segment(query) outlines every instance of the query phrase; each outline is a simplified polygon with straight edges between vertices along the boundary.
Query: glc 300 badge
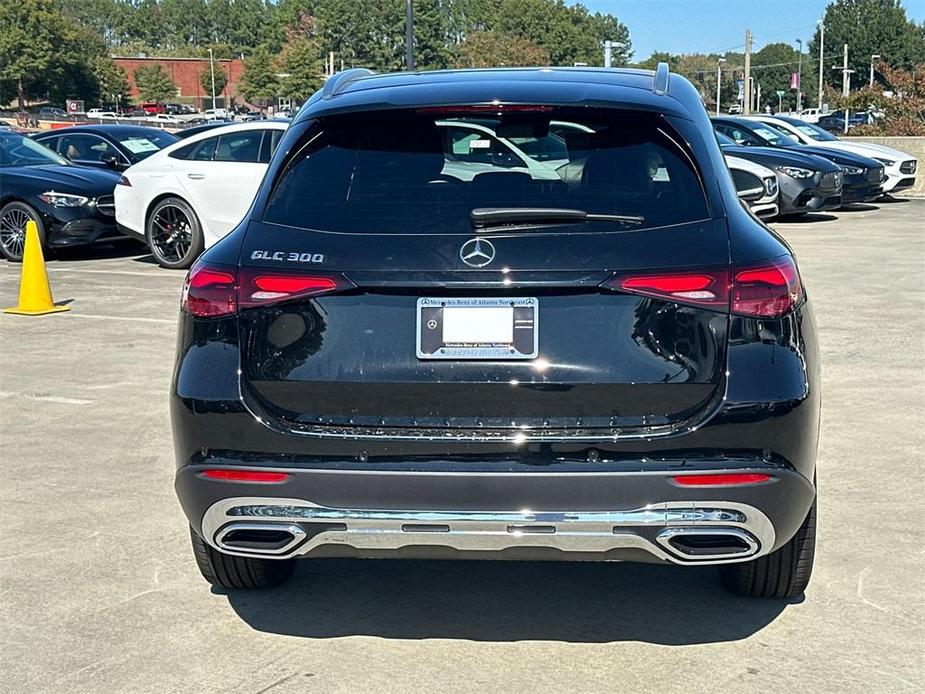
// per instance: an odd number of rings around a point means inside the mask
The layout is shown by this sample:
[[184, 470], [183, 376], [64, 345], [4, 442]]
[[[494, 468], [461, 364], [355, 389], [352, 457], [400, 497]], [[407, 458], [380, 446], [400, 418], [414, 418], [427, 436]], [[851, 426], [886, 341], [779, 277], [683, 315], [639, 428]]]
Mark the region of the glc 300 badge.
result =
[[316, 253], [285, 252], [281, 251], [272, 252], [263, 250], [254, 250], [250, 256], [252, 260], [267, 260], [285, 262], [314, 263], [324, 263], [324, 255]]

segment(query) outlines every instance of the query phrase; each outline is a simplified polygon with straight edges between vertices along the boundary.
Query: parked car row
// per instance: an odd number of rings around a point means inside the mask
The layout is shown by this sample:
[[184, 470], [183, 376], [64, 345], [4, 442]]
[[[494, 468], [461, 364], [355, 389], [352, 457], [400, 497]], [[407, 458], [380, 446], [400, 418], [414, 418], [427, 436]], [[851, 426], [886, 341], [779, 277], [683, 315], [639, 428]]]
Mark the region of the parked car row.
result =
[[[12, 261], [21, 257], [25, 220], [35, 219], [48, 249], [126, 235], [146, 243], [157, 262], [167, 268], [188, 268], [201, 252], [230, 232], [246, 213], [288, 122], [284, 120], [256, 120], [234, 124], [214, 119], [171, 134], [155, 128], [122, 124], [90, 125], [37, 133], [29, 140], [14, 132], [2, 141], [0, 220], [0, 252]], [[765, 219], [819, 212], [905, 190], [914, 184], [918, 160], [889, 147], [841, 140], [816, 125], [796, 117], [757, 115], [748, 117], [720, 116], [711, 119], [716, 136], [739, 195], [756, 216]], [[541, 183], [551, 200], [586, 175], [580, 154], [595, 134], [579, 123], [552, 121], [545, 134], [497, 130], [490, 120], [437, 119], [444, 149], [443, 180], [470, 183], [500, 168]], [[644, 163], [655, 187], [668, 175], [663, 162], [653, 159]], [[174, 118], [164, 112], [153, 117]]]

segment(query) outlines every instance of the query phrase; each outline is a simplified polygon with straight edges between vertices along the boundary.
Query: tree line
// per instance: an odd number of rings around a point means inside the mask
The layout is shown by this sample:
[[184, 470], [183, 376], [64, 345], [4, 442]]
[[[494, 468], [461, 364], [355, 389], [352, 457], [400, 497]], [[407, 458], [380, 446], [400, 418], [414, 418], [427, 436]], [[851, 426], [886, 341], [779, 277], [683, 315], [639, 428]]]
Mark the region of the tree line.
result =
[[[46, 98], [59, 103], [68, 98], [81, 98], [92, 104], [127, 91], [126, 75], [110, 61], [110, 55], [206, 56], [211, 48], [216, 58], [244, 58], [246, 69], [241, 91], [248, 100], [266, 100], [280, 95], [303, 100], [322, 83], [324, 60], [333, 52], [336, 67], [367, 67], [381, 72], [404, 69], [405, 43], [405, 0], [122, 0], [17, 0], [0, 4], [0, 103], [18, 95], [21, 100]], [[626, 64], [633, 54], [627, 27], [611, 14], [591, 12], [579, 4], [567, 5], [564, 0], [414, 0], [416, 68], [421, 69], [547, 64], [551, 65], [602, 64], [602, 41], [615, 41], [614, 65]], [[138, 86], [149, 97], [170, 89], [162, 72], [153, 67]]]

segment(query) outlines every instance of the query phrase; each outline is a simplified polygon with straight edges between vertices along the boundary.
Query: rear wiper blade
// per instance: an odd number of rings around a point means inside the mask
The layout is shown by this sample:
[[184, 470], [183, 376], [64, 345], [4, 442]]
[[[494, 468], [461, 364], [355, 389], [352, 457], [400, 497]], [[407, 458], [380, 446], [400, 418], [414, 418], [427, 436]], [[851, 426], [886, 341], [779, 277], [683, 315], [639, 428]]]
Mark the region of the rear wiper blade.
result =
[[474, 226], [479, 228], [528, 223], [545, 223], [601, 221], [619, 222], [636, 225], [644, 223], [644, 216], [590, 213], [583, 210], [564, 208], [549, 208], [505, 207], [503, 208], [476, 208], [471, 210], [470, 217]]

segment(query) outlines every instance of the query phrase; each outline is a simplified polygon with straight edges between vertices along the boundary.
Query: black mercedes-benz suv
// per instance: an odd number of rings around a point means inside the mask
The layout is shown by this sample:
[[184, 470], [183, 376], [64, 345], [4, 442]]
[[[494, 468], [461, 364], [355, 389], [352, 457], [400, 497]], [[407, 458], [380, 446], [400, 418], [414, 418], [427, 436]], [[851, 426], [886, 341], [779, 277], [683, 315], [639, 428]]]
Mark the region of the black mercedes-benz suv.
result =
[[283, 582], [299, 557], [396, 557], [619, 560], [719, 566], [725, 584], [733, 593], [769, 597], [794, 596], [810, 581], [815, 535], [815, 464], [820, 408], [819, 367], [813, 316], [791, 249], [741, 204], [697, 90], [662, 64], [656, 71], [550, 68], [379, 74], [354, 69], [336, 75], [302, 107], [280, 144], [251, 209], [237, 229], [203, 254], [190, 271], [184, 291], [171, 410], [177, 464], [176, 489], [190, 525], [194, 554], [205, 579], [223, 588], [267, 587]]

